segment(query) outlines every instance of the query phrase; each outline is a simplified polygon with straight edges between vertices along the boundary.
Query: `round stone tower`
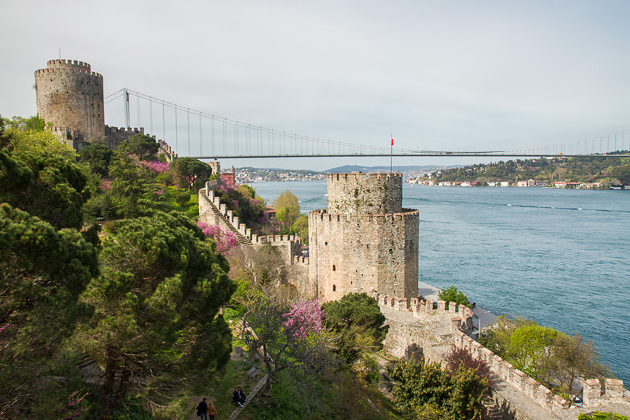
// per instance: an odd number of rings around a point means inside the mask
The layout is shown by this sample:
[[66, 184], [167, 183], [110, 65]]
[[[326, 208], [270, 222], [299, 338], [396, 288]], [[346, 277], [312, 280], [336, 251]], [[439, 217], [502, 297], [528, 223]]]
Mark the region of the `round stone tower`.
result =
[[350, 292], [371, 293], [373, 289], [388, 296], [409, 299], [418, 297], [418, 265], [419, 211], [402, 208], [402, 175], [398, 173], [376, 173], [367, 175], [362, 173], [329, 174], [327, 179], [328, 199], [328, 208], [309, 212], [309, 292], [323, 301], [337, 300]]
[[52, 132], [63, 133], [75, 140], [104, 137], [105, 133], [104, 114], [103, 81], [102, 75], [92, 72], [90, 64], [74, 60], [49, 60], [46, 68], [35, 71], [35, 77], [37, 97], [37, 111], [40, 118], [44, 119], [46, 123], [52, 123]]

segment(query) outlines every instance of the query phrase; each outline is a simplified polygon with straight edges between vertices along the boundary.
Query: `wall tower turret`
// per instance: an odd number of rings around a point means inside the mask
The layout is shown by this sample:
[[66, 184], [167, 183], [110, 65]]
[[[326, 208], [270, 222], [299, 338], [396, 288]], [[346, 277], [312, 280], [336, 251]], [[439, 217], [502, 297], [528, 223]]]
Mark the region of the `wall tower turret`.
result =
[[46, 69], [36, 70], [35, 75], [37, 97], [37, 110], [39, 117], [52, 124], [52, 132], [63, 133], [67, 137], [71, 133], [72, 140], [80, 140], [105, 137], [103, 85], [103, 79], [102, 75], [92, 72], [90, 64], [74, 60], [49, 60]]
[[309, 243], [310, 253], [309, 282], [310, 294], [316, 294], [321, 301], [339, 300], [345, 294], [377, 291], [392, 296], [408, 299], [418, 297], [418, 255], [419, 211], [402, 208], [402, 175], [398, 173], [382, 173], [374, 174], [352, 173], [348, 174], [329, 174], [327, 179], [328, 197], [328, 209], [312, 211], [309, 215]]

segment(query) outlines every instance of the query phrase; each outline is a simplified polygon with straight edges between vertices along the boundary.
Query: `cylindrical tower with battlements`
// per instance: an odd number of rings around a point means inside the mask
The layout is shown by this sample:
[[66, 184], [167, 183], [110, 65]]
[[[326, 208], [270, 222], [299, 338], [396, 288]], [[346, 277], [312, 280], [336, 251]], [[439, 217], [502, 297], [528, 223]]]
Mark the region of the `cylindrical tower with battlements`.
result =
[[90, 64], [74, 60], [49, 60], [46, 69], [36, 70], [35, 75], [37, 97], [37, 111], [40, 118], [44, 119], [46, 123], [52, 123], [53, 132], [73, 133], [74, 140], [105, 137], [103, 83], [102, 75], [92, 72]]
[[411, 299], [418, 296], [418, 265], [419, 211], [402, 208], [402, 175], [398, 173], [383, 173], [375, 174], [351, 173], [351, 174], [328, 174], [328, 208], [309, 212], [309, 294], [315, 295], [322, 301], [338, 300], [346, 294], [376, 291], [394, 297]]

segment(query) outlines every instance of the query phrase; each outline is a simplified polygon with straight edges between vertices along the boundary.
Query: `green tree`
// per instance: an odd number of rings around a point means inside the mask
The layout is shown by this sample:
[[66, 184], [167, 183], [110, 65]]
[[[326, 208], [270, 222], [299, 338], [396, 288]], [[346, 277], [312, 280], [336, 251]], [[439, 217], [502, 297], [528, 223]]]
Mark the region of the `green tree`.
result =
[[438, 294], [438, 299], [447, 302], [447, 303], [452, 302], [470, 307], [470, 302], [466, 295], [462, 292], [457, 289], [454, 285], [452, 285], [445, 289], [440, 290]]
[[514, 366], [529, 375], [535, 378], [548, 377], [551, 368], [550, 363], [553, 343], [558, 335], [558, 331], [553, 329], [536, 325], [523, 326], [515, 330], [511, 335], [507, 354], [509, 359], [513, 361]]
[[97, 250], [83, 239], [76, 230], [66, 229], [58, 231], [48, 223], [3, 203], [0, 207], [0, 344], [0, 381], [3, 391], [0, 395], [0, 418], [25, 418], [33, 408], [30, 403], [41, 404], [37, 396], [50, 384], [49, 371], [55, 367], [60, 349], [80, 318], [81, 308], [77, 299], [92, 277], [98, 274]]
[[197, 159], [187, 157], [183, 157], [175, 160], [171, 165], [174, 172], [179, 181], [181, 187], [187, 190], [193, 190], [201, 187], [201, 183], [205, 182], [209, 178], [212, 173], [211, 167], [207, 164]]
[[53, 156], [74, 162], [76, 151], [71, 147], [61, 142], [58, 137], [46, 130], [40, 130], [37, 126], [38, 117], [31, 117], [32, 123], [23, 122], [18, 124], [13, 124], [9, 123], [5, 125], [3, 137], [0, 143], [0, 147], [7, 147], [14, 152], [19, 153], [28, 152]]
[[157, 151], [158, 151], [159, 147], [158, 143], [151, 137], [140, 132], [129, 137], [126, 144], [126, 148], [129, 152], [137, 157], [141, 161], [150, 161], [155, 160]]
[[291, 232], [296, 234], [302, 239], [303, 243], [308, 244], [309, 235], [308, 216], [304, 214], [300, 214], [294, 222], [291, 227]]
[[559, 332], [553, 344], [552, 365], [554, 368], [551, 380], [559, 382], [559, 388], [568, 393], [571, 392], [574, 381], [579, 377], [586, 378], [599, 378], [612, 376], [612, 372], [606, 367], [600, 364], [599, 357], [594, 344], [592, 341], [585, 341], [582, 336], [576, 334], [572, 336]]
[[118, 208], [120, 214], [126, 217], [134, 217], [152, 213], [154, 209], [159, 209], [164, 206], [158, 193], [161, 187], [154, 182], [155, 175], [148, 170], [144, 165], [138, 165], [128, 154], [120, 150], [115, 153], [110, 166], [110, 174], [112, 178], [111, 189], [109, 193], [114, 203]]
[[[317, 377], [324, 371], [335, 367], [336, 363], [331, 351], [331, 338], [325, 329], [314, 327], [307, 325], [306, 332], [299, 331], [300, 327], [305, 326], [306, 322], [296, 322], [290, 323], [291, 308], [278, 299], [270, 296], [265, 296], [250, 301], [245, 315], [242, 319], [242, 333], [241, 338], [249, 349], [252, 355], [258, 354], [263, 364], [262, 368], [268, 375], [265, 391], [267, 394], [271, 389], [272, 383], [279, 373], [286, 370], [290, 371], [304, 382]], [[311, 319], [316, 317], [306, 316], [302, 319]]]
[[299, 202], [296, 196], [288, 190], [281, 193], [275, 203], [276, 214], [276, 218], [281, 224], [281, 233], [286, 234], [290, 233], [292, 225], [293, 225], [300, 215], [300, 207]]
[[630, 165], [623, 165], [625, 166], [621, 166], [614, 169], [612, 175], [619, 180], [622, 184], [626, 185], [630, 185]]
[[338, 335], [339, 340], [335, 351], [340, 359], [350, 366], [364, 355], [380, 350], [389, 327], [385, 325], [385, 319], [376, 300], [370, 297], [365, 293], [351, 293], [344, 296], [338, 301], [332, 301], [325, 303], [322, 307], [326, 314], [325, 323], [330, 328]]
[[488, 330], [485, 338], [480, 340], [486, 347], [549, 388], [559, 388], [569, 393], [573, 382], [578, 377], [592, 378], [597, 377], [607, 377], [611, 375], [610, 369], [599, 363], [597, 351], [591, 341], [584, 341], [580, 335], [570, 336], [547, 327], [538, 326], [535, 321], [525, 318], [509, 318], [506, 314], [498, 317], [497, 322]]
[[396, 364], [392, 372], [391, 377], [395, 384], [392, 391], [395, 403], [404, 411], [419, 418], [427, 419], [468, 420], [479, 419], [481, 414], [483, 397], [488, 389], [488, 382], [478, 376], [475, 370], [460, 366], [455, 374], [451, 376], [436, 363], [426, 363], [422, 360], [418, 361], [412, 360], [408, 362], [400, 362]]
[[220, 307], [228, 302], [236, 286], [227, 276], [229, 267], [225, 259], [214, 250], [214, 243], [206, 241], [200, 229], [184, 215], [176, 213], [167, 214], [157, 212], [153, 216], [117, 221], [103, 241], [102, 260], [102, 275], [91, 282], [82, 296], [83, 302], [93, 307], [95, 312], [90, 322], [81, 326], [75, 338], [80, 348], [96, 361], [105, 374], [101, 394], [105, 412], [123, 405], [126, 396], [133, 392], [166, 405], [171, 402], [160, 396], [166, 387], [173, 396], [187, 384], [208, 385], [208, 379], [227, 363], [231, 349], [231, 332], [219, 312]]
[[93, 145], [89, 145], [79, 151], [79, 162], [84, 162], [88, 164], [92, 172], [100, 175], [106, 178], [109, 174], [109, 166], [113, 152], [110, 148], [103, 144], [95, 144]]
[[300, 206], [298, 198], [288, 189], [281, 193], [276, 200], [274, 205], [275, 205], [276, 210], [287, 207], [297, 208], [299, 213]]
[[85, 199], [90, 196], [86, 189], [87, 183], [87, 177], [78, 166], [61, 157], [33, 151], [15, 152], [8, 152], [0, 149], [0, 201], [5, 202], [26, 211], [47, 221], [57, 228], [71, 227], [80, 228], [83, 222], [82, 209]]

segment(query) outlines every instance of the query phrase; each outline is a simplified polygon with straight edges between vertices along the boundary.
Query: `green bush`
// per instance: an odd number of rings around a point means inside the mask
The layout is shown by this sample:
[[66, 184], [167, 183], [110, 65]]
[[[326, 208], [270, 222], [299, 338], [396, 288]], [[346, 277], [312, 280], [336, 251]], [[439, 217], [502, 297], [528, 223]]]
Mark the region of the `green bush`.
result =
[[605, 413], [600, 411], [588, 414], [582, 414], [582, 413], [578, 415], [578, 420], [629, 420], [629, 417], [613, 413], [607, 412]]

